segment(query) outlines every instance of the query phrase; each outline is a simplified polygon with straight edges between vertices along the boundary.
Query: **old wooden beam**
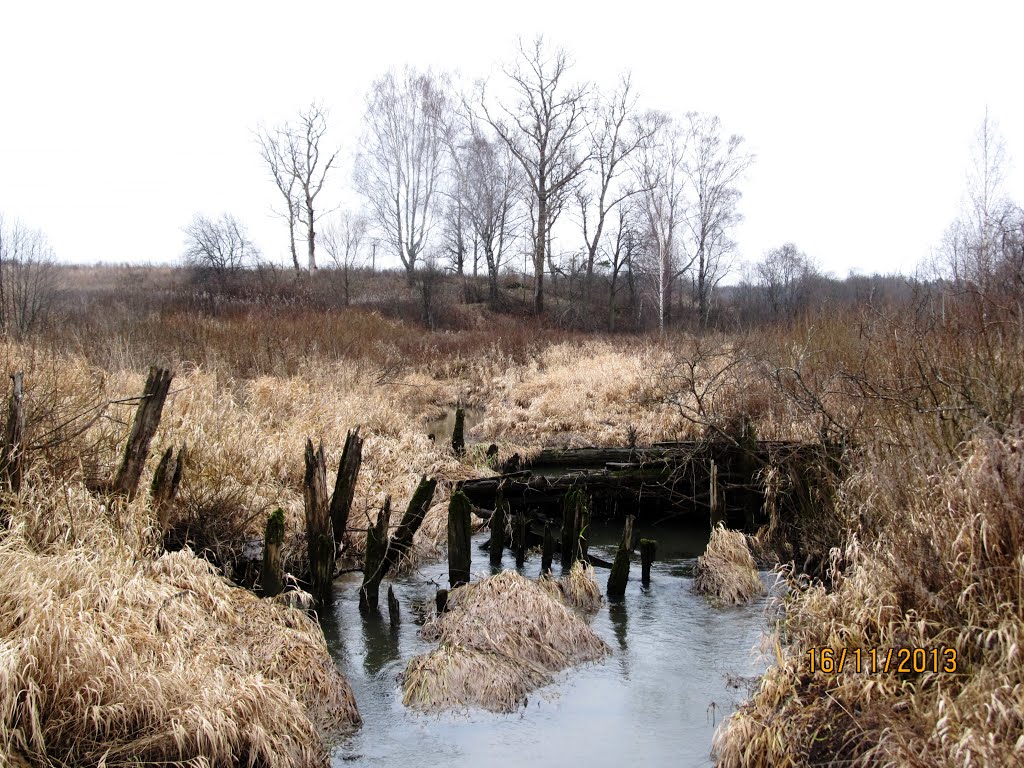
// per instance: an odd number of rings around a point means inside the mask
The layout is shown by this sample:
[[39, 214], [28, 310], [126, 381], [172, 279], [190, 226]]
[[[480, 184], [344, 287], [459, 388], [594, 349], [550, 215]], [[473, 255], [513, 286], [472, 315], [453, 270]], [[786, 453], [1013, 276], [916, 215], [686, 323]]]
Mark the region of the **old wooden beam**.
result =
[[150, 370], [129, 436], [121, 463], [110, 485], [111, 490], [114, 494], [133, 499], [138, 491], [138, 485], [147, 459], [152, 438], [159, 424], [165, 402], [173, 375], [169, 370], [154, 366]]

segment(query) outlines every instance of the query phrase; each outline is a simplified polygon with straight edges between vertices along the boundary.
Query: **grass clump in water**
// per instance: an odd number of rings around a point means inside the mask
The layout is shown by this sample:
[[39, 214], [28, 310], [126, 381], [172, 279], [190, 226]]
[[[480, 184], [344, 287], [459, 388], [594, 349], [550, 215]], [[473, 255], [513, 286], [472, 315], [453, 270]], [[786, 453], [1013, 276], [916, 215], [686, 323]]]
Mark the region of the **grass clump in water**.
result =
[[522, 704], [529, 691], [551, 682], [555, 672], [581, 663], [599, 660], [609, 653], [609, 648], [577, 614], [534, 582], [513, 571], [504, 571], [478, 583], [461, 586], [450, 592], [447, 611], [423, 627], [423, 637], [440, 641], [439, 648], [410, 660], [403, 675], [403, 702], [411, 708], [433, 712], [470, 707], [477, 707], [496, 712], [512, 712]]
[[593, 566], [578, 559], [573, 565], [568, 573], [557, 579], [543, 574], [539, 581], [540, 586], [553, 596], [563, 599], [568, 605], [588, 613], [598, 610], [602, 606], [603, 599], [600, 588], [595, 577]]
[[740, 604], [748, 602], [764, 594], [764, 587], [760, 579], [755, 562], [747, 546], [745, 538], [740, 532], [728, 530], [719, 524], [712, 532], [705, 554], [698, 558], [694, 573], [693, 592], [707, 596], [712, 602], [724, 604]]

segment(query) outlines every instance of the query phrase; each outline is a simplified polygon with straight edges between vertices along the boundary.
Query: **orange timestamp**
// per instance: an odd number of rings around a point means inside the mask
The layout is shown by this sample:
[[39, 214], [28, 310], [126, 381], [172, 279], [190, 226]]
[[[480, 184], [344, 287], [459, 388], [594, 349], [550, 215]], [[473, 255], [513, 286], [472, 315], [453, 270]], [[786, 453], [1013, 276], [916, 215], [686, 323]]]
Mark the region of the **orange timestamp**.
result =
[[909, 674], [930, 672], [937, 673], [956, 673], [958, 668], [958, 658], [956, 649], [943, 646], [929, 649], [918, 647], [850, 648], [813, 647], [807, 653], [811, 673], [840, 674], [844, 672], [889, 673]]

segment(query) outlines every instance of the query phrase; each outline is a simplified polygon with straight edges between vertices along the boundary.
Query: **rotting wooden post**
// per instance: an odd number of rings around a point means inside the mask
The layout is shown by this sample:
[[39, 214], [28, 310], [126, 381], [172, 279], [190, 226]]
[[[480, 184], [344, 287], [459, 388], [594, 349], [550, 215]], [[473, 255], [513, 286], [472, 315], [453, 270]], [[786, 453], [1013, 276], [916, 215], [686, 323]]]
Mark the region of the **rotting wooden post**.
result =
[[455, 414], [454, 425], [451, 442], [453, 451], [456, 456], [462, 456], [465, 452], [465, 446], [464, 425], [465, 413], [463, 407], [460, 405], [456, 407]]
[[590, 512], [592, 501], [589, 495], [585, 491], [580, 494], [576, 509], [576, 521], [575, 525], [577, 534], [578, 549], [577, 558], [586, 561], [588, 556], [588, 541], [587, 537], [589, 532], [590, 518]]
[[449, 594], [449, 591], [445, 589], [440, 589], [436, 592], [435, 599], [435, 605], [438, 616], [447, 610], [447, 606]]
[[272, 597], [281, 593], [284, 587], [282, 547], [285, 535], [285, 518], [283, 509], [278, 508], [269, 515], [265, 529], [264, 549], [259, 588], [259, 593], [265, 597]]
[[166, 534], [170, 523], [169, 519], [171, 505], [177, 494], [183, 471], [186, 446], [183, 444], [175, 459], [173, 446], [167, 448], [157, 466], [150, 489], [151, 505], [156, 513], [161, 534]]
[[389, 584], [387, 598], [390, 624], [392, 628], [396, 628], [400, 623], [400, 604], [394, 593], [393, 586]]
[[492, 566], [501, 566], [505, 545], [505, 537], [506, 519], [508, 511], [508, 505], [504, 498], [504, 486], [500, 484], [496, 499], [496, 504], [489, 523], [490, 527], [489, 560]]
[[149, 371], [143, 394], [139, 403], [121, 464], [111, 484], [113, 494], [125, 496], [130, 500], [134, 498], [137, 492], [139, 482], [149, 451], [151, 440], [159, 424], [165, 402], [173, 375], [168, 369], [152, 366]]
[[381, 509], [378, 514], [375, 524], [367, 530], [364, 558], [364, 576], [359, 596], [359, 608], [362, 614], [377, 609], [380, 579], [375, 576], [382, 569], [388, 542], [388, 531], [390, 522], [391, 506], [391, 497], [387, 496]]
[[626, 517], [622, 538], [613, 563], [607, 584], [606, 592], [609, 597], [623, 597], [628, 579], [632, 549], [633, 530], [636, 516], [631, 515]]
[[586, 556], [587, 544], [585, 539], [586, 533], [586, 528], [589, 524], [589, 506], [585, 491], [581, 488], [574, 488], [563, 498], [563, 514], [561, 534], [561, 562], [563, 570], [569, 570], [576, 560]]
[[335, 548], [326, 487], [326, 466], [322, 444], [315, 450], [311, 440], [307, 438], [305, 453], [304, 499], [308, 556], [312, 594], [321, 605], [330, 602], [335, 566]]
[[343, 548], [351, 507], [354, 496], [357, 479], [361, 464], [363, 439], [359, 436], [359, 426], [348, 430], [342, 455], [340, 460], [336, 482], [330, 505], [330, 512], [335, 544], [339, 551]]
[[554, 542], [550, 524], [546, 520], [544, 526], [542, 550], [542, 554], [541, 573], [551, 573], [554, 548]]
[[470, 578], [471, 558], [471, 503], [466, 495], [457, 490], [451, 497], [448, 510], [448, 537], [449, 581], [452, 588], [469, 582]]
[[639, 544], [639, 548], [641, 559], [642, 573], [641, 582], [644, 586], [648, 586], [650, 582], [650, 578], [651, 568], [656, 556], [657, 542], [651, 539], [640, 539]]
[[710, 467], [709, 494], [710, 502], [710, 525], [712, 529], [720, 522], [725, 523], [725, 516], [722, 506], [720, 495], [720, 487], [718, 481], [718, 469], [716, 461], [712, 460]]
[[378, 566], [374, 571], [364, 570], [364, 581], [360, 596], [360, 608], [364, 611], [376, 611], [378, 607], [379, 584], [391, 569], [397, 565], [411, 547], [416, 532], [420, 526], [431, 504], [437, 483], [437, 479], [424, 476], [423, 475], [395, 532], [387, 542], [385, 550]]
[[5, 486], [16, 493], [20, 488], [23, 476], [24, 454], [24, 447], [23, 443], [26, 419], [23, 407], [23, 387], [24, 373], [19, 371], [11, 375], [12, 387], [9, 403], [8, 418], [6, 424], [2, 459], [3, 463], [3, 481]]
[[515, 548], [516, 564], [517, 568], [522, 568], [525, 562], [527, 547], [527, 518], [525, 512], [520, 512], [515, 519]]

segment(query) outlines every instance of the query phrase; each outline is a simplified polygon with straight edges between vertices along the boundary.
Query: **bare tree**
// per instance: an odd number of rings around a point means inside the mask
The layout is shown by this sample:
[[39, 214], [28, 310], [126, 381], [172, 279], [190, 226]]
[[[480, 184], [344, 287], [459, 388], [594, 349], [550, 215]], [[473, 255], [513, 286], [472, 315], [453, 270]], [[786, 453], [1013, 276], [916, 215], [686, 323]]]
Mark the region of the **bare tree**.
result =
[[53, 307], [56, 279], [53, 251], [43, 233], [38, 230], [29, 229], [19, 222], [9, 226], [0, 215], [0, 332], [19, 338], [25, 336], [45, 323]]
[[691, 259], [695, 270], [693, 281], [695, 298], [701, 323], [707, 323], [712, 292], [728, 270], [723, 261], [735, 246], [729, 232], [742, 218], [737, 208], [741, 195], [737, 183], [753, 161], [753, 156], [743, 151], [743, 138], [737, 135], [723, 136], [720, 119], [716, 116], [690, 112], [687, 116], [689, 131], [683, 167], [693, 199], [686, 218]]
[[194, 271], [201, 281], [212, 279], [218, 292], [224, 292], [229, 288], [231, 281], [242, 269], [255, 265], [259, 259], [259, 251], [249, 238], [245, 227], [231, 214], [225, 213], [215, 220], [197, 213], [184, 230], [186, 239], [184, 257], [185, 261]]
[[316, 200], [323, 188], [328, 174], [338, 155], [338, 151], [322, 153], [321, 146], [327, 131], [327, 111], [314, 102], [310, 107], [300, 113], [297, 124], [290, 124], [271, 130], [262, 127], [256, 132], [261, 154], [267, 164], [275, 183], [285, 200], [285, 210], [277, 213], [288, 220], [292, 260], [297, 274], [300, 270], [295, 241], [295, 232], [298, 224], [304, 224], [307, 247], [307, 265], [310, 272], [317, 270], [315, 250], [316, 239], [315, 222], [320, 218], [316, 211]]
[[637, 199], [646, 224], [646, 253], [655, 281], [659, 331], [664, 333], [671, 321], [672, 291], [675, 279], [692, 265], [694, 259], [684, 260], [680, 257], [679, 231], [684, 221], [686, 203], [685, 194], [686, 175], [684, 167], [687, 135], [683, 128], [667, 114], [660, 112], [648, 112], [639, 118], [641, 129], [652, 138], [639, 147], [633, 163], [638, 185], [642, 191]]
[[485, 85], [480, 86], [479, 101], [484, 117], [522, 166], [532, 198], [533, 226], [534, 309], [540, 315], [544, 308], [544, 272], [549, 243], [553, 202], [566, 196], [570, 185], [580, 176], [590, 158], [590, 153], [579, 146], [579, 138], [587, 127], [587, 100], [590, 88], [585, 84], [568, 85], [566, 81], [571, 65], [567, 52], [560, 48], [549, 54], [542, 37], [537, 37], [530, 45], [519, 40], [519, 55], [516, 61], [504, 70], [514, 94], [511, 105], [499, 101], [495, 107], [488, 104]]
[[600, 251], [602, 258], [598, 265], [607, 269], [608, 297], [608, 318], [607, 325], [609, 333], [615, 331], [616, 300], [620, 287], [619, 280], [624, 270], [632, 283], [632, 264], [634, 255], [640, 250], [642, 237], [637, 221], [637, 208], [627, 205], [619, 205], [611, 227], [605, 231], [603, 244]]
[[767, 252], [762, 260], [754, 266], [753, 277], [763, 292], [768, 311], [774, 317], [792, 317], [809, 304], [812, 280], [820, 275], [814, 262], [791, 242]]
[[364, 215], [345, 210], [329, 222], [322, 233], [324, 247], [334, 265], [342, 274], [344, 294], [344, 305], [350, 305], [350, 272], [365, 263], [365, 255], [362, 250], [368, 229], [368, 222]]
[[406, 68], [402, 74], [389, 72], [374, 82], [367, 97], [365, 122], [366, 129], [355, 170], [356, 185], [368, 201], [374, 221], [381, 233], [382, 239], [392, 247], [404, 266], [411, 285], [417, 262], [424, 252], [437, 212], [439, 192], [444, 168], [449, 106], [444, 84], [431, 73]]

